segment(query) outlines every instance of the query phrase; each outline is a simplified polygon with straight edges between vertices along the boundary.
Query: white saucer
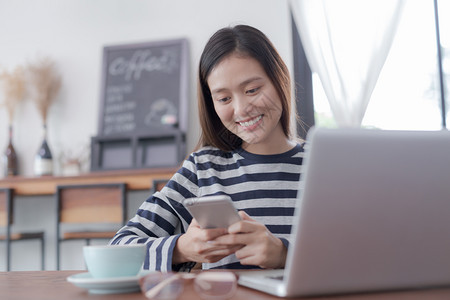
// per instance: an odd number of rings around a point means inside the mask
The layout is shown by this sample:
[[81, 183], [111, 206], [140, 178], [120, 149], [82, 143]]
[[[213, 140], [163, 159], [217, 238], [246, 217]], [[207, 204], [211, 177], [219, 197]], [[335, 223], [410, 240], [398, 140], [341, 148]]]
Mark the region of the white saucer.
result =
[[136, 276], [126, 277], [100, 278], [93, 278], [89, 272], [80, 273], [67, 277], [67, 281], [73, 284], [78, 287], [86, 289], [92, 294], [112, 294], [127, 293], [136, 292], [140, 290], [139, 279], [149, 273], [149, 271], [143, 271]]

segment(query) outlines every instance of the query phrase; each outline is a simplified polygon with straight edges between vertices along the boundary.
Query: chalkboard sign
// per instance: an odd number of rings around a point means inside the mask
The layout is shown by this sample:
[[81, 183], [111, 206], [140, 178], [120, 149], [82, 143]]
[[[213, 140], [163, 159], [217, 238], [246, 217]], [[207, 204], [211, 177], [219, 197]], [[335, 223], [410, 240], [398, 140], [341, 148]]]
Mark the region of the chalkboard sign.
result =
[[171, 128], [177, 128], [184, 132], [187, 128], [188, 76], [188, 48], [186, 39], [173, 40], [123, 45], [105, 46], [103, 52], [103, 58], [101, 108], [101, 114], [99, 122], [99, 136], [109, 136], [129, 134], [146, 134]]
[[184, 158], [186, 149], [185, 135], [187, 128], [188, 106], [188, 43], [186, 39], [171, 40], [132, 44], [108, 46], [104, 47], [103, 52], [101, 98], [98, 136], [92, 138], [91, 145], [91, 170], [119, 169], [175, 166]]

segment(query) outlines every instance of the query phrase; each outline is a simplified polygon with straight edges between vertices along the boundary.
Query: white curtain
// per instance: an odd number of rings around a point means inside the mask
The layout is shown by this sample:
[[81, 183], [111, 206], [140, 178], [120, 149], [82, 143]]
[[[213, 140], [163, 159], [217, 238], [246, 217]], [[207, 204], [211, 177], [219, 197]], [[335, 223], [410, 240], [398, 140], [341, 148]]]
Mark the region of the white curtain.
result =
[[359, 127], [362, 121], [372, 93], [393, 41], [403, 5], [403, 0], [290, 0], [290, 4], [311, 69], [318, 74], [329, 102], [332, 112], [339, 127]]

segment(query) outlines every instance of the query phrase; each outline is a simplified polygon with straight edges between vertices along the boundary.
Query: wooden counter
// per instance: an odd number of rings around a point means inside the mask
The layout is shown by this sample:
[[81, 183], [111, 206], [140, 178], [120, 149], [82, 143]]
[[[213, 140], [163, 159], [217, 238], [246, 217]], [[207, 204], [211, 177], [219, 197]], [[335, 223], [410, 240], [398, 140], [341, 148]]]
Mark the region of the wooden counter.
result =
[[82, 184], [107, 183], [123, 182], [127, 184], [129, 190], [141, 190], [150, 189], [154, 179], [169, 179], [176, 172], [178, 168], [154, 168], [150, 169], [129, 170], [107, 171], [98, 171], [71, 177], [63, 176], [24, 177], [18, 176], [2, 178], [0, 181], [0, 187], [14, 188], [16, 195], [28, 195], [32, 196], [39, 195], [49, 195], [54, 194], [57, 185]]

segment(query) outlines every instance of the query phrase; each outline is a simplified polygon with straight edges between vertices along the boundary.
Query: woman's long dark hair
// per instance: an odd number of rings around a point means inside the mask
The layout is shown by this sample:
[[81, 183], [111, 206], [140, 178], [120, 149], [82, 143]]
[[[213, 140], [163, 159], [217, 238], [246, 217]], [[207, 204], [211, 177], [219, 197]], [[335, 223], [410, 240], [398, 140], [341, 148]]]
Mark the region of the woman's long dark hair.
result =
[[280, 120], [284, 133], [288, 138], [292, 138], [289, 125], [290, 124], [291, 102], [291, 88], [289, 72], [286, 66], [275, 48], [268, 38], [260, 31], [253, 27], [245, 25], [239, 25], [232, 27], [227, 27], [219, 30], [208, 41], [200, 58], [198, 79], [198, 106], [200, 122], [202, 132], [198, 143], [197, 148], [204, 146], [213, 146], [225, 151], [233, 150], [241, 146], [242, 140], [237, 136], [225, 128], [215, 110], [210, 90], [207, 81], [208, 77], [215, 66], [219, 63], [226, 57], [233, 53], [253, 58], [259, 62], [274, 86], [281, 100], [282, 108], [282, 112]]

